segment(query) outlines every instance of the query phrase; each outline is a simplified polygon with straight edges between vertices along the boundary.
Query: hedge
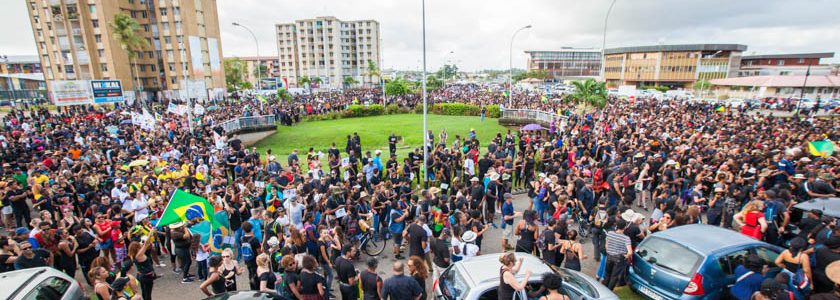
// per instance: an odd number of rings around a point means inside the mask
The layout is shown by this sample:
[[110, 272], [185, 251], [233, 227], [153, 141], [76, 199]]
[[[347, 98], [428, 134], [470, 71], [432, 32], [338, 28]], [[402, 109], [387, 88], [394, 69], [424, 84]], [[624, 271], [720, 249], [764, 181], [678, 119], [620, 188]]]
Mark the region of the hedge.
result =
[[[305, 116], [305, 120], [309, 121], [332, 120], [343, 118], [350, 118], [409, 113], [422, 113], [422, 105], [418, 105], [413, 109], [392, 104], [385, 107], [378, 104], [372, 105], [351, 105], [345, 110], [318, 115]], [[429, 113], [443, 115], [474, 116], [479, 116], [481, 111], [481, 106], [458, 103], [439, 103], [429, 107]], [[487, 105], [487, 117], [494, 118], [499, 118], [501, 114], [500, 109], [498, 105]]]

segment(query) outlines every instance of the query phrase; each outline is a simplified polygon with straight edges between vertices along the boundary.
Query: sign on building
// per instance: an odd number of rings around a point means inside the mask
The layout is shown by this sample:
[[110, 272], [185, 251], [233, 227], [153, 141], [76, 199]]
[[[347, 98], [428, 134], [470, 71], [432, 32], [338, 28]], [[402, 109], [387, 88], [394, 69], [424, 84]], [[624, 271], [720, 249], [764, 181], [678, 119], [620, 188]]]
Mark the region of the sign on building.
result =
[[60, 80], [50, 81], [50, 97], [56, 106], [82, 105], [91, 104], [93, 100], [89, 84], [89, 82], [85, 80], [70, 80], [64, 81]]
[[276, 78], [262, 78], [261, 77], [260, 82], [259, 90], [276, 90], [280, 87], [278, 84], [278, 79]]
[[90, 80], [91, 91], [93, 95], [94, 103], [99, 104], [121, 102], [125, 101], [120, 80]]

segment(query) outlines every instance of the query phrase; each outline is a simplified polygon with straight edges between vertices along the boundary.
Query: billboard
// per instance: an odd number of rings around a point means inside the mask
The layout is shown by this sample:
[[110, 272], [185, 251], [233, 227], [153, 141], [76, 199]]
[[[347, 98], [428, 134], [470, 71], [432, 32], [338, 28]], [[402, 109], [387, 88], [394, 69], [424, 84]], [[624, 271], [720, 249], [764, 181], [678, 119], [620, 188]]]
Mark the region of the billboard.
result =
[[278, 84], [278, 79], [276, 78], [262, 78], [261, 77], [260, 82], [259, 90], [277, 90], [277, 89], [282, 86]]
[[90, 80], [91, 91], [93, 95], [94, 103], [98, 104], [120, 102], [126, 101], [125, 100], [120, 80]]
[[60, 80], [50, 81], [50, 97], [56, 106], [83, 105], [92, 103], [93, 101], [92, 95], [90, 89], [89, 82], [85, 80], [70, 80], [64, 81]]

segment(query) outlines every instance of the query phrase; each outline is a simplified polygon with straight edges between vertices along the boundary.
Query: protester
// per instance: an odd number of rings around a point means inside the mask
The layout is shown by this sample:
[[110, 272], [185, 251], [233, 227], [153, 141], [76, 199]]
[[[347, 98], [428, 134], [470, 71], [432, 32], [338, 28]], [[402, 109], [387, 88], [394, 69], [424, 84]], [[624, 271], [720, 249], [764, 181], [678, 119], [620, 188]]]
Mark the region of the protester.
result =
[[513, 253], [507, 253], [500, 257], [499, 260], [502, 265], [499, 272], [500, 274], [500, 283], [498, 287], [498, 299], [512, 299], [515, 293], [524, 289], [525, 289], [532, 274], [530, 270], [525, 269], [525, 276], [521, 281], [517, 281], [516, 275], [520, 270], [522, 266], [523, 258], [516, 258]]
[[417, 280], [404, 274], [405, 270], [404, 263], [401, 261], [396, 261], [393, 266], [393, 276], [385, 280], [381, 290], [381, 299], [386, 300], [417, 299], [422, 296], [424, 288], [419, 284]]

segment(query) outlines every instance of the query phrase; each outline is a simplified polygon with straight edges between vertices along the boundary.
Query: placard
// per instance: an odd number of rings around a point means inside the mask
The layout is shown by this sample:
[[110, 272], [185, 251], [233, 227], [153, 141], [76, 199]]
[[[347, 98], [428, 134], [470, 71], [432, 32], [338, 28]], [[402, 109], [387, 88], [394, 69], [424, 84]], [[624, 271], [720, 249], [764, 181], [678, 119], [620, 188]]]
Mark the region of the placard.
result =
[[124, 102], [125, 100], [120, 80], [91, 80], [90, 83], [94, 103], [100, 104], [107, 103]]
[[89, 82], [85, 80], [68, 80], [64, 81], [60, 80], [50, 81], [50, 96], [53, 102], [57, 106], [82, 105], [93, 103], [92, 95], [90, 89]]

